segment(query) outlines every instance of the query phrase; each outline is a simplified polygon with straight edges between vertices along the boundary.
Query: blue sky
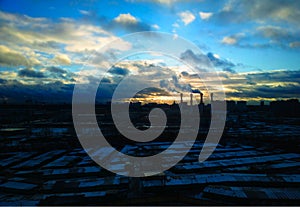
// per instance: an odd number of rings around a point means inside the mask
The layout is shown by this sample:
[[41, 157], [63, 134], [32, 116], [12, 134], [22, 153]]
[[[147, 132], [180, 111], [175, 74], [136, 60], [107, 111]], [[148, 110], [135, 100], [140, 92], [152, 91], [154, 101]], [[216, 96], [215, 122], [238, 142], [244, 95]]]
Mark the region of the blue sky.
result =
[[[300, 41], [300, 5], [297, 1], [267, 0], [240, 1], [232, 0], [213, 1], [203, 0], [186, 1], [176, 0], [151, 0], [99, 1], [95, 0], [85, 1], [74, 0], [70, 1], [43, 1], [31, 0], [14, 2], [7, 0], [1, 0], [0, 5], [0, 67], [2, 87], [7, 88], [11, 85], [19, 83], [27, 86], [37, 84], [51, 84], [58, 81], [64, 84], [73, 84], [76, 79], [76, 73], [81, 67], [88, 52], [92, 51], [114, 39], [133, 32], [148, 31], [157, 31], [170, 33], [184, 38], [196, 44], [214, 63], [222, 75], [228, 97], [235, 100], [243, 99], [250, 100], [273, 100], [283, 98], [299, 98], [297, 91], [299, 89]], [[54, 70], [48, 68], [56, 68], [61, 70]], [[2, 98], [8, 95], [3, 93]]]

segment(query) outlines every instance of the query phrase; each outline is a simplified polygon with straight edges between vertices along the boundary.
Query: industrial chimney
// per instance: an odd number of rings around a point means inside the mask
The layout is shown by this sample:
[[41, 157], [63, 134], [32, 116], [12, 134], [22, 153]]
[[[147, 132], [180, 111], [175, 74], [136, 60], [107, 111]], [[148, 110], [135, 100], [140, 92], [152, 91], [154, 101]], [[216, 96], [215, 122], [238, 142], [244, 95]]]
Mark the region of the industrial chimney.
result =
[[180, 96], [180, 103], [183, 104], [183, 93], [181, 93]]
[[201, 104], [203, 104], [203, 93], [200, 93], [200, 98], [201, 96], [200, 103]]
[[193, 103], [193, 94], [191, 92], [190, 97], [190, 104], [192, 107]]

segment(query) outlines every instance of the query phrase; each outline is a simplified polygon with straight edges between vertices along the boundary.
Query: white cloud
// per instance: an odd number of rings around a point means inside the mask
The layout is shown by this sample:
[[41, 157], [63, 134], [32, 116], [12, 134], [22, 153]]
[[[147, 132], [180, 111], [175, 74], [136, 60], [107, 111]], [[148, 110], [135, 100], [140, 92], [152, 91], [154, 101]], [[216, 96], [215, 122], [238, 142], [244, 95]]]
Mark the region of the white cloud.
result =
[[217, 54], [213, 54], [214, 57], [218, 59], [220, 59], [220, 56]]
[[237, 39], [233, 37], [227, 36], [223, 38], [221, 42], [224, 44], [233, 45], [237, 43]]
[[183, 12], [182, 12], [178, 14], [181, 19], [182, 23], [183, 21], [185, 25], [187, 25], [194, 21], [196, 17], [189, 11], [185, 11]]
[[45, 18], [39, 17], [41, 18], [33, 18], [26, 15], [21, 15], [13, 14], [5, 12], [0, 11], [0, 19], [4, 21], [5, 22], [7, 22], [12, 25], [19, 24], [27, 25], [32, 24], [41, 24], [47, 22], [47, 19]]
[[157, 30], [161, 28], [156, 24], [153, 24], [152, 27], [153, 28]]
[[71, 63], [71, 61], [69, 57], [67, 56], [69, 55], [63, 54], [58, 54], [54, 57], [53, 61], [58, 64], [63, 65], [70, 65]]
[[177, 28], [179, 28], [180, 27], [178, 23], [176, 22], [172, 24], [172, 27]]
[[284, 28], [275, 26], [268, 25], [266, 26], [261, 26], [257, 28], [258, 33], [259, 32], [265, 37], [269, 38], [273, 40], [278, 40], [282, 39], [287, 38], [290, 36], [291, 32]]
[[239, 40], [245, 36], [245, 34], [243, 33], [239, 33], [237, 34], [223, 37], [222, 41], [221, 42], [221, 43], [229, 45], [233, 45], [238, 44]]
[[135, 3], [142, 2], [149, 2], [154, 3], [152, 2], [166, 5], [170, 5], [179, 1], [181, 0], [127, 0], [127, 1]]
[[136, 18], [129, 13], [125, 14], [121, 14], [115, 18], [114, 17], [114, 21], [115, 21], [122, 24], [135, 24], [139, 21]]
[[[4, 12], [0, 12], [0, 20], [2, 23], [2, 27], [0, 27], [0, 40], [6, 44], [0, 49], [4, 50], [0, 53], [2, 65], [46, 65], [53, 64], [53, 61], [60, 64], [84, 64], [81, 59], [84, 56], [95, 50], [99, 50], [102, 46], [113, 41], [118, 40], [118, 45], [113, 45], [113, 48], [119, 50], [127, 50], [131, 47], [129, 43], [121, 40], [116, 36], [100, 27], [84, 22], [79, 22], [72, 19], [61, 18], [59, 21], [55, 22], [49, 19], [41, 18], [35, 18], [8, 13]], [[8, 59], [13, 56], [14, 56], [14, 59]], [[72, 58], [72, 63], [70, 61]]]
[[288, 45], [292, 48], [300, 48], [300, 42], [292, 42]]
[[161, 3], [161, 4], [165, 4], [169, 5], [174, 3], [178, 1], [179, 0], [154, 0], [154, 2]]
[[85, 15], [90, 15], [92, 14], [88, 11], [84, 10], [79, 10], [80, 14]]
[[203, 20], [208, 20], [213, 14], [214, 13], [208, 12], [199, 12], [200, 18]]
[[3, 45], [0, 45], [0, 65], [13, 66], [23, 65], [26, 66], [30, 65], [30, 63], [24, 55]]
[[169, 6], [175, 3], [180, 2], [189, 3], [187, 2], [194, 1], [192, 2], [198, 1], [200, 2], [204, 0], [128, 0], [126, 1], [133, 2], [137, 2], [135, 3], [142, 2], [148, 2], [161, 4]]

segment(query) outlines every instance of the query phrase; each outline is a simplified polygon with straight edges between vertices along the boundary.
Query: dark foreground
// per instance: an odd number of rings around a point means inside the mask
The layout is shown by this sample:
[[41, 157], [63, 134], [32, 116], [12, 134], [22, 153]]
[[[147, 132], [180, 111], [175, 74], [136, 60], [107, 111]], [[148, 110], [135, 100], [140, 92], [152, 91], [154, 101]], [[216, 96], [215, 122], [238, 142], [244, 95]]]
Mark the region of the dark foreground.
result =
[[[225, 133], [213, 154], [203, 163], [198, 163], [198, 156], [203, 144], [200, 131], [199, 138], [184, 160], [166, 172], [153, 176], [141, 178], [131, 178], [115, 175], [103, 169], [93, 162], [82, 148], [77, 140], [73, 127], [69, 106], [32, 109], [23, 107], [11, 106], [1, 110], [1, 119], [0, 190], [0, 205], [7, 205], [298, 205], [300, 201], [300, 150], [299, 146], [300, 126], [298, 117], [280, 117], [273, 115], [265, 110], [246, 110], [241, 113], [236, 111], [228, 114]], [[115, 144], [118, 149], [126, 154], [143, 156], [156, 153], [168, 147], [170, 143], [166, 140], [160, 140], [145, 144], [129, 143]], [[125, 170], [118, 159], [112, 159], [106, 154], [108, 161], [114, 164], [116, 170], [121, 172]], [[184, 150], [189, 143], [178, 143], [177, 151]], [[176, 157], [176, 149], [172, 152]]]

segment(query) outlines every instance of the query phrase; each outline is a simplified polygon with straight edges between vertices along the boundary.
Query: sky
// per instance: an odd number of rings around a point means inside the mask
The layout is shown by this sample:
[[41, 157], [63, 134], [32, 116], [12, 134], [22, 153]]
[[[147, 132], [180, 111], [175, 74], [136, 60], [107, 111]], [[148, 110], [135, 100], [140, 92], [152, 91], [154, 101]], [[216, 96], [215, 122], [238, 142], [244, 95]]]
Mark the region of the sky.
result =
[[[129, 34], [146, 31], [169, 33], [174, 39], [182, 38], [196, 45], [203, 53], [198, 54], [188, 49], [179, 52], [178, 56], [181, 61], [194, 61], [200, 66], [195, 69], [204, 72], [202, 67], [208, 59], [221, 77], [227, 100], [245, 100], [253, 102], [295, 98], [299, 99], [300, 83], [300, 60], [299, 56], [300, 46], [300, 3], [292, 0], [209, 0], [196, 0], [192, 1], [172, 0], [130, 0], [118, 1], [110, 0], [104, 1], [90, 0], [82, 1], [76, 0], [66, 1], [50, 0], [40, 1], [36, 0], [18, 1], [0, 0], [0, 98], [8, 102], [22, 102], [30, 99], [48, 102], [55, 101], [66, 102], [71, 100], [74, 84], [78, 83], [91, 82], [100, 76], [105, 76], [101, 86], [103, 90], [99, 96], [104, 100], [109, 99], [117, 85], [126, 75], [133, 75], [141, 84], [151, 76], [156, 85], [137, 96], [138, 100], [151, 102], [159, 99], [163, 102], [171, 102], [178, 93], [189, 93], [199, 87], [207, 99], [210, 92], [201, 86], [201, 79], [195, 80], [195, 71], [191, 71], [181, 62], [170, 58], [152, 54], [129, 57], [115, 65], [106, 75], [101, 68], [111, 52], [132, 50], [134, 42], [124, 41], [108, 51], [98, 52], [102, 47]], [[89, 56], [96, 53], [101, 62], [94, 63]], [[159, 43], [166, 48], [173, 45], [166, 45], [166, 40]], [[144, 41], [148, 40], [146, 36], [141, 38]]]

